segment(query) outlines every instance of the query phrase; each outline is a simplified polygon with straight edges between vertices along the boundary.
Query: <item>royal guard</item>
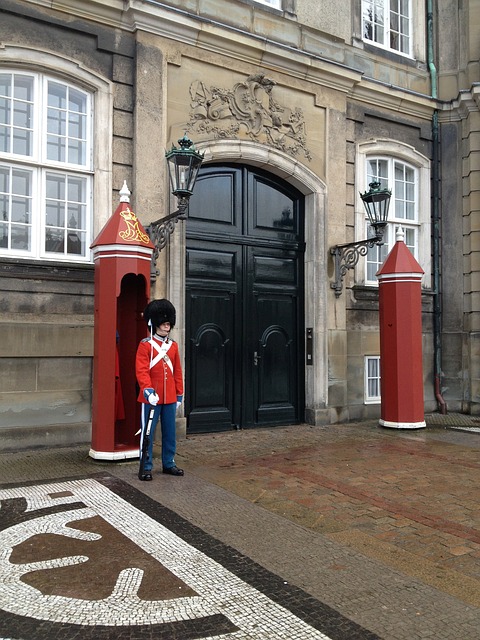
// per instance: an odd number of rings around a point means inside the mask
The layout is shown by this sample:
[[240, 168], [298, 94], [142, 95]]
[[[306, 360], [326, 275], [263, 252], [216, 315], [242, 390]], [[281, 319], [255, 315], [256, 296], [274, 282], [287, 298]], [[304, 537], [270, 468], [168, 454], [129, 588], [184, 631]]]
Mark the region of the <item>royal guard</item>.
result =
[[142, 403], [141, 421], [140, 458], [139, 479], [143, 481], [152, 481], [153, 445], [156, 427], [159, 419], [161, 423], [162, 468], [163, 473], [175, 476], [184, 476], [184, 471], [176, 466], [174, 459], [176, 448], [176, 412], [183, 399], [183, 376], [177, 343], [168, 336], [176, 324], [176, 309], [169, 300], [161, 299], [150, 302], [145, 309], [143, 314], [150, 330], [150, 336], [141, 341], [138, 347], [136, 357], [136, 375], [140, 390], [137, 400]]

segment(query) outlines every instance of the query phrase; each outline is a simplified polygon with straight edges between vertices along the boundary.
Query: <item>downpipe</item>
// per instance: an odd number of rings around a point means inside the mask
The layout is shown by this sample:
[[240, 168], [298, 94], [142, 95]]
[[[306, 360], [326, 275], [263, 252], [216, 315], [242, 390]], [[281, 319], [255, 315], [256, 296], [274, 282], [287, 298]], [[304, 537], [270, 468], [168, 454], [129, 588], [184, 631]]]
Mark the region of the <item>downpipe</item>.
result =
[[[433, 322], [434, 344], [434, 391], [438, 409], [442, 415], [447, 414], [447, 405], [442, 393], [442, 317], [440, 271], [440, 221], [439, 198], [439, 168], [438, 163], [439, 137], [438, 110], [435, 109], [432, 119], [432, 205], [433, 257], [433, 287], [434, 297]], [[433, 42], [433, 0], [427, 0], [427, 22], [428, 64], [431, 80], [431, 95], [435, 100], [438, 96], [437, 85], [437, 71], [434, 63]]]

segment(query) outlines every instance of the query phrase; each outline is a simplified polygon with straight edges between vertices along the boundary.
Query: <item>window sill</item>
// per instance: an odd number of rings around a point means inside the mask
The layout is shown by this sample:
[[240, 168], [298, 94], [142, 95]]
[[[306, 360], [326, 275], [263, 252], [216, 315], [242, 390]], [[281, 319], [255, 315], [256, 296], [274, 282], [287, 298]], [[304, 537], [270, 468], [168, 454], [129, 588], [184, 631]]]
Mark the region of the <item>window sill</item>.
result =
[[57, 262], [37, 260], [30, 259], [30, 260], [15, 258], [0, 258], [0, 277], [10, 278], [22, 278], [37, 277], [45, 280], [94, 282], [94, 265], [90, 263], [80, 263]]

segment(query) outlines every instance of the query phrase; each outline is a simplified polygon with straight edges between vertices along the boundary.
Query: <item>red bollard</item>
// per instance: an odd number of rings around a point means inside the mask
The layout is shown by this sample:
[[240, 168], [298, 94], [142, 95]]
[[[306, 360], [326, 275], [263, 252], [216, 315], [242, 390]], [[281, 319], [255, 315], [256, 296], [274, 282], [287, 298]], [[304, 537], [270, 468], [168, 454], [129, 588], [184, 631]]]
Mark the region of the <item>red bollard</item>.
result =
[[396, 243], [376, 275], [379, 280], [381, 407], [380, 426], [403, 429], [425, 428], [422, 341], [421, 280], [424, 272], [404, 243], [404, 234], [401, 227], [397, 230]]

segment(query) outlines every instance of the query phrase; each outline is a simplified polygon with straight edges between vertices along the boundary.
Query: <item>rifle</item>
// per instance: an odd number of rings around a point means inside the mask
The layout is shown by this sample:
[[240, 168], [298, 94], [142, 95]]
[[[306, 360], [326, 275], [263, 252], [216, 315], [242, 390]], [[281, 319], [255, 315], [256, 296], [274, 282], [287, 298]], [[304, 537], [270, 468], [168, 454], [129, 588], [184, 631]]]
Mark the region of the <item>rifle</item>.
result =
[[147, 422], [145, 430], [143, 434], [142, 445], [140, 455], [140, 460], [139, 475], [140, 480], [145, 473], [145, 462], [150, 441], [150, 437], [151, 431], [154, 415], [155, 408], [153, 406], [149, 411]]

